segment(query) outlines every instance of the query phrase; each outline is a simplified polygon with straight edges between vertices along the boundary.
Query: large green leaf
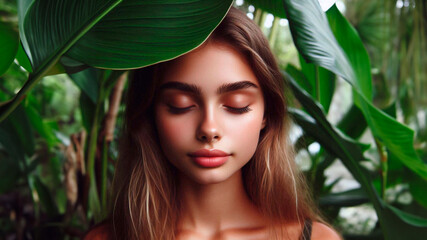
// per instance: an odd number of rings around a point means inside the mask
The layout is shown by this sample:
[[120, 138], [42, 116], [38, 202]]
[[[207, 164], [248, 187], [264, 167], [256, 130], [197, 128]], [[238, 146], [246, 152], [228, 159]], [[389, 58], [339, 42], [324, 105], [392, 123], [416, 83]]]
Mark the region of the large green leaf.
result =
[[[22, 25], [22, 31], [25, 33], [21, 39], [35, 70], [68, 50], [67, 55], [76, 60], [95, 67], [121, 69], [136, 68], [173, 58], [191, 50], [199, 45], [220, 22], [231, 5], [231, 1], [213, 1], [165, 0], [149, 1], [127, 0], [96, 0], [92, 1], [76, 0], [65, 0], [61, 1], [48, 0], [44, 1], [36, 1], [29, 7]], [[28, 5], [28, 0], [23, 3]]]
[[387, 233], [387, 239], [395, 240], [408, 239], [420, 240], [424, 239], [427, 235], [427, 219], [412, 215], [402, 211], [392, 206], [385, 204], [384, 215], [381, 224], [384, 224], [383, 229], [386, 229], [386, 231], [382, 230]]
[[[311, 98], [309, 94], [299, 87], [293, 78], [286, 74], [285, 75], [287, 79], [288, 79], [294, 95], [309, 114], [309, 115], [300, 110], [290, 108], [289, 111], [294, 120], [301, 126], [303, 130], [311, 136], [325, 148], [329, 152], [340, 158], [344, 165], [361, 184], [363, 189], [367, 192], [371, 199], [377, 199], [377, 193], [375, 192], [370, 179], [369, 178], [369, 173], [360, 166], [359, 163], [364, 160], [363, 151], [364, 147], [352, 139], [347, 137], [339, 130], [329, 123], [321, 107]], [[376, 208], [381, 207], [378, 202]]]
[[297, 82], [299, 86], [303, 88], [306, 92], [311, 93], [314, 91], [311, 83], [307, 78], [305, 74], [300, 70], [295, 67], [294, 65], [290, 64], [288, 64], [285, 69], [287, 73], [293, 77]]
[[308, 63], [299, 55], [301, 68], [302, 71], [310, 83], [312, 91], [308, 91], [323, 107], [326, 112], [328, 112], [334, 93], [335, 89], [335, 75], [330, 71], [321, 67], [315, 66], [314, 64]]
[[357, 92], [353, 90], [353, 94], [356, 103], [361, 109], [370, 128], [374, 135], [380, 139], [388, 149], [391, 152], [407, 167], [423, 178], [427, 180], [427, 166], [418, 156], [415, 151], [413, 142], [414, 136], [414, 131], [408, 127], [398, 122], [369, 103]]
[[99, 81], [98, 81], [100, 77], [100, 72], [101, 70], [93, 68], [89, 68], [87, 69], [74, 74], [69, 75], [72, 80], [89, 99], [92, 100], [93, 104], [96, 104], [98, 97]]
[[36, 102], [35, 104], [36, 99], [34, 99], [31, 95], [28, 99], [28, 103], [25, 107], [25, 112], [32, 126], [40, 135], [46, 142], [49, 148], [51, 148], [55, 146], [59, 141], [56, 136], [54, 132], [54, 129], [51, 128], [37, 111], [36, 106], [35, 108]]
[[410, 191], [415, 200], [421, 205], [426, 208], [427, 208], [427, 190], [426, 192], [427, 181], [419, 177], [415, 176], [414, 176], [409, 183], [410, 187]]
[[340, 120], [337, 124], [337, 127], [351, 137], [357, 139], [361, 136], [366, 129], [367, 128], [367, 124], [362, 112], [360, 110], [357, 106], [353, 105], [352, 105]]
[[0, 122], [13, 111], [29, 90], [58, 63], [61, 56], [67, 52], [67, 56], [73, 59], [98, 68], [123, 69], [129, 69], [141, 67], [173, 58], [188, 52], [201, 44], [221, 21], [231, 6], [232, 1], [200, 0], [163, 0], [149, 1], [127, 0], [95, 0], [91, 1], [77, 0], [48, 0], [42, 1], [18, 0], [18, 10], [20, 30], [22, 44], [32, 64], [34, 72], [30, 75], [28, 80], [12, 101], [0, 107]]
[[[295, 44], [303, 57], [307, 60], [332, 71], [346, 79], [354, 88], [353, 94], [356, 105], [361, 109], [370, 128], [375, 136], [410, 169], [425, 179], [427, 179], [427, 166], [417, 156], [413, 147], [413, 142], [414, 134], [412, 130], [393, 119], [372, 105], [370, 101], [372, 95], [368, 81], [370, 81], [370, 69], [366, 62], [369, 63], [369, 59], [357, 34], [344, 17], [343, 17], [335, 6], [331, 7], [327, 13], [333, 27], [332, 32], [329, 26], [328, 22], [317, 1], [311, 0], [285, 0], [285, 7], [290, 25]], [[342, 50], [335, 39], [333, 33], [338, 37], [337, 38], [338, 42], [343, 46]], [[347, 35], [339, 36], [342, 32]], [[342, 69], [346, 69], [345, 73]]]
[[25, 52], [21, 44], [20, 43], [17, 51], [16, 58], [20, 66], [24, 68], [26, 71], [30, 73], [33, 72], [30, 61], [29, 61], [28, 57]]
[[[328, 24], [328, 21], [318, 2], [313, 0], [284, 0], [284, 6], [294, 42], [299, 52], [307, 62], [323, 67], [343, 77], [353, 85], [358, 86], [359, 83], [355, 79], [353, 71], [346, 56], [337, 42]], [[360, 85], [358, 89], [362, 89]]]
[[49, 67], [56, 63], [60, 56], [70, 49], [70, 47], [85, 34], [103, 17], [121, 2], [121, 0], [95, 1], [86, 1], [82, 0], [72, 1], [61, 1], [48, 0], [44, 1], [34, 1], [30, 6], [29, 1], [19, 1], [19, 15], [21, 40], [35, 72], [43, 70], [47, 71]]
[[[353, 93], [355, 102], [362, 111], [369, 126], [375, 136], [379, 138], [398, 159], [409, 168], [425, 179], [427, 179], [427, 167], [416, 154], [413, 145], [414, 134], [413, 130], [401, 124], [394, 119], [375, 107], [368, 101], [370, 96], [365, 94], [363, 96], [357, 88]], [[333, 31], [339, 43], [343, 48], [350, 61], [353, 68], [356, 74], [357, 80], [368, 90], [371, 80], [369, 57], [357, 33], [354, 29], [342, 15], [334, 4], [327, 12], [328, 18]]]
[[167, 1], [163, 0], [151, 1], [125, 0], [99, 22], [83, 37], [70, 50], [67, 55], [86, 64], [96, 67], [115, 69], [122, 69], [137, 68], [173, 58], [189, 51], [201, 44], [204, 40], [220, 22], [230, 7], [233, 1], [207, 1], [171, 0]]
[[3, 22], [0, 21], [0, 56], [0, 76], [4, 74], [9, 67], [10, 65], [13, 61], [17, 52], [19, 41], [18, 33], [16, 32], [10, 24]]
[[342, 15], [339, 11], [335, 4], [326, 12], [326, 14], [330, 26], [334, 35], [340, 46], [344, 51], [350, 63], [355, 75], [357, 83], [357, 89], [367, 100], [372, 101], [372, 82], [370, 60], [367, 52], [357, 32], [350, 24]]
[[347, 168], [361, 185], [362, 189], [366, 192], [376, 211], [386, 239], [398, 240], [408, 237], [411, 239], [423, 239], [427, 233], [427, 219], [422, 218], [402, 211], [386, 203], [380, 199], [370, 178], [369, 173], [362, 169], [357, 162], [359, 159], [363, 158], [363, 154], [353, 140], [347, 138], [328, 122], [320, 106], [311, 98], [309, 94], [302, 90], [292, 78], [288, 76], [289, 82], [295, 96], [307, 111], [310, 116], [299, 110], [290, 109], [290, 112], [295, 121], [311, 136], [330, 152], [340, 158]]

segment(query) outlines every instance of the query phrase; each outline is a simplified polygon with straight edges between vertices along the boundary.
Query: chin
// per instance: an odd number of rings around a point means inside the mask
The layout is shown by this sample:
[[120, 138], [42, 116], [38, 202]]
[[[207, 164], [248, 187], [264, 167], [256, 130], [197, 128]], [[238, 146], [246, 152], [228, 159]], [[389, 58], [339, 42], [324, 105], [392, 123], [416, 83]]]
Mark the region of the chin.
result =
[[218, 184], [226, 181], [231, 178], [234, 174], [230, 174], [226, 173], [225, 172], [218, 169], [207, 169], [203, 171], [196, 174], [192, 174], [190, 177], [190, 180], [201, 185], [216, 184]]

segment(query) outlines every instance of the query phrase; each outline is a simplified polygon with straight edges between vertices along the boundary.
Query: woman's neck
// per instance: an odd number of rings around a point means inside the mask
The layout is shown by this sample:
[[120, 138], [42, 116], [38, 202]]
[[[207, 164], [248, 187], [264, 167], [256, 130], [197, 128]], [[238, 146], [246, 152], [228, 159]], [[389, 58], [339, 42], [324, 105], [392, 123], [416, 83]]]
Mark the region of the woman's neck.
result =
[[261, 214], [257, 208], [249, 198], [244, 187], [241, 171], [239, 171], [224, 182], [213, 184], [199, 184], [183, 176], [179, 176], [178, 194], [181, 204], [181, 213], [178, 228], [185, 231], [189, 231], [201, 233], [204, 235], [215, 235], [225, 230], [238, 229], [249, 229], [258, 228], [265, 223]]

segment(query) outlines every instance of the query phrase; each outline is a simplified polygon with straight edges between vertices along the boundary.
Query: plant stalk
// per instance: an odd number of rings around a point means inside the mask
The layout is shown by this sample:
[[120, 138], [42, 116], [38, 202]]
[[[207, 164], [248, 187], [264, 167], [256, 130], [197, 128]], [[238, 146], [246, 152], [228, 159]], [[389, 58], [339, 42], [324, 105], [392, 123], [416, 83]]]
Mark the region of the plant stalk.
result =
[[47, 63], [45, 67], [39, 68], [39, 70], [29, 75], [28, 79], [25, 83], [24, 85], [19, 91], [10, 101], [5, 104], [0, 106], [0, 122], [1, 122], [7, 118], [19, 105], [26, 96], [29, 91], [43, 78], [58, 61], [60, 57], [61, 56], [58, 56], [51, 61]]
[[385, 150], [383, 145], [375, 137], [375, 142], [379, 156], [380, 156], [381, 176], [382, 177], [381, 186], [381, 197], [384, 201], [385, 199], [385, 192], [387, 184], [388, 166], [388, 156], [386, 151]]
[[280, 18], [276, 16], [274, 18], [273, 24], [270, 31], [269, 38], [270, 47], [273, 49], [275, 46], [276, 41], [280, 24]]

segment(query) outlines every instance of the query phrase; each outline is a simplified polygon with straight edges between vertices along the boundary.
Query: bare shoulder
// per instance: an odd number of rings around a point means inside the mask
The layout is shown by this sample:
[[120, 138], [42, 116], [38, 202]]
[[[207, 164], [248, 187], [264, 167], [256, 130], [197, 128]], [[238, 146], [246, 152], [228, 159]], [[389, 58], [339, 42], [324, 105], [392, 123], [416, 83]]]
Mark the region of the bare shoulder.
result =
[[311, 239], [314, 240], [322, 240], [326, 239], [331, 240], [341, 240], [342, 238], [337, 232], [327, 225], [320, 222], [313, 222]]
[[87, 232], [83, 239], [84, 240], [106, 240], [111, 239], [110, 228], [110, 224], [106, 223], [102, 223], [97, 225], [96, 225], [91, 229]]

